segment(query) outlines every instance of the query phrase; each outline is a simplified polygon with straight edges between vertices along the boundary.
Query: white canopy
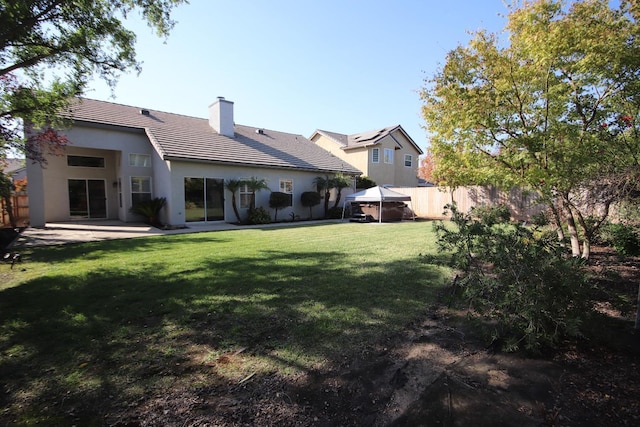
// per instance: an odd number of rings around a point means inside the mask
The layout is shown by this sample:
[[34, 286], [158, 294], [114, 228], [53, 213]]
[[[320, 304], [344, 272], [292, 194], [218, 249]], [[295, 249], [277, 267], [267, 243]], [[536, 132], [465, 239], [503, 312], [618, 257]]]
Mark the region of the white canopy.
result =
[[345, 201], [348, 202], [377, 202], [400, 201], [411, 201], [411, 197], [407, 195], [393, 191], [384, 187], [377, 186], [346, 196]]
[[344, 217], [344, 209], [347, 202], [360, 202], [377, 203], [379, 206], [378, 222], [382, 222], [382, 202], [390, 202], [411, 201], [411, 197], [407, 195], [393, 191], [384, 187], [376, 186], [347, 196], [346, 196], [343, 205], [343, 219]]

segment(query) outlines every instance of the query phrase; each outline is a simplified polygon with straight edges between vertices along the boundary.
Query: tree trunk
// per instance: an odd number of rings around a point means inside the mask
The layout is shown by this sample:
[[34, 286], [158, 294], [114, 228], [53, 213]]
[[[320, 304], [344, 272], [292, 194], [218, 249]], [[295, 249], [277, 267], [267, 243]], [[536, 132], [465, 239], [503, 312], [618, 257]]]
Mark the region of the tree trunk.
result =
[[328, 190], [326, 191], [325, 192], [324, 209], [325, 215], [325, 219], [328, 215], [329, 207], [330, 191]]
[[239, 212], [237, 206], [237, 202], [236, 197], [234, 192], [232, 195], [232, 206], [235, 214], [239, 223], [241, 222], [241, 220]]
[[552, 212], [554, 224], [556, 227], [558, 238], [558, 240], [562, 243], [564, 243], [565, 237], [561, 219], [559, 211], [557, 207], [553, 202], [549, 202], [549, 206]]
[[578, 233], [573, 214], [570, 208], [566, 205], [567, 222], [568, 230], [570, 238], [572, 252], [572, 256], [577, 257], [581, 257], [580, 243]]
[[586, 260], [588, 260], [590, 256], [590, 246], [591, 248], [590, 242], [591, 244], [590, 239], [586, 238], [583, 240], [582, 253], [581, 257]]
[[640, 330], [640, 284], [638, 288], [637, 306], [637, 310], [635, 324], [635, 330]]
[[4, 198], [5, 204], [5, 211], [7, 212], [9, 219], [10, 224], [12, 228], [16, 228], [17, 224], [16, 219], [14, 215], [14, 211], [12, 201], [12, 197], [10, 196]]

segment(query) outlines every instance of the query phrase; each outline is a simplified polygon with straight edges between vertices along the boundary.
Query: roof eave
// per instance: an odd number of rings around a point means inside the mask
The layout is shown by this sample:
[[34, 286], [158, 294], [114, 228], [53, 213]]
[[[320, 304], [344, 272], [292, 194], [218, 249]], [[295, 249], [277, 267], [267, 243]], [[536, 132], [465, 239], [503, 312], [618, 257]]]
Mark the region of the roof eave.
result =
[[198, 159], [186, 157], [166, 155], [163, 155], [163, 160], [170, 161], [180, 161], [196, 163], [216, 164], [232, 166], [247, 167], [257, 167], [269, 169], [292, 170], [323, 173], [341, 173], [349, 175], [357, 176], [362, 174], [362, 171], [356, 170], [341, 169], [307, 168], [294, 166], [276, 165], [259, 164], [244, 162], [239, 162], [219, 160], [209, 159]]

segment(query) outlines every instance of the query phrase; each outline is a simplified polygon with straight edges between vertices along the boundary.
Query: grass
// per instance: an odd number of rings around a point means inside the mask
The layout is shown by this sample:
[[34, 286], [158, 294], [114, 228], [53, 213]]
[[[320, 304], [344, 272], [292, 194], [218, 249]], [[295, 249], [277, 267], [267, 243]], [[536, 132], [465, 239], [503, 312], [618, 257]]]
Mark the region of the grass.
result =
[[68, 408], [87, 412], [86, 420], [99, 420], [102, 412], [116, 410], [167, 387], [211, 387], [222, 382], [239, 382], [251, 375], [272, 372], [285, 376], [305, 372], [331, 369], [401, 329], [425, 312], [450, 272], [424, 262], [419, 254], [436, 253], [435, 239], [430, 222], [405, 222], [390, 224], [358, 224], [346, 223], [282, 228], [240, 229], [231, 231], [163, 236], [52, 247], [35, 248], [23, 253], [24, 262], [12, 270], [0, 264], [0, 381], [5, 387], [0, 398], [0, 419], [22, 422], [55, 422], [57, 417], [68, 417]]

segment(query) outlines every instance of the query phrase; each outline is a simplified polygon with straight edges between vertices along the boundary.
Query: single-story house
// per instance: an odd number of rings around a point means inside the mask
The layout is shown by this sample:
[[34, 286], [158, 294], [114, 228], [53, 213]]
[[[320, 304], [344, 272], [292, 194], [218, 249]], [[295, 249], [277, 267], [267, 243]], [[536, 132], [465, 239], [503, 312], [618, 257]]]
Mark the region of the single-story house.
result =
[[[129, 222], [141, 220], [129, 210], [135, 203], [160, 197], [166, 198], [166, 204], [160, 215], [160, 222], [174, 226], [217, 221], [236, 222], [231, 195], [225, 188], [226, 181], [252, 178], [265, 179], [270, 190], [291, 194], [291, 206], [277, 214], [280, 219], [292, 214], [305, 219], [309, 214], [309, 208], [301, 206], [300, 197], [303, 192], [316, 190], [314, 179], [341, 173], [352, 176], [360, 175], [361, 171], [300, 135], [235, 124], [233, 102], [220, 97], [209, 107], [208, 118], [200, 118], [84, 98], [77, 99], [65, 115], [72, 119], [71, 128], [59, 131], [69, 140], [61, 156], [48, 155], [44, 167], [27, 161], [30, 205], [30, 224], [37, 227], [52, 222], [80, 219], [114, 219]], [[249, 210], [250, 190], [244, 185], [236, 194], [237, 206], [244, 220]], [[256, 206], [268, 209], [269, 190], [256, 193]], [[322, 217], [322, 204], [314, 208], [314, 217]]]

